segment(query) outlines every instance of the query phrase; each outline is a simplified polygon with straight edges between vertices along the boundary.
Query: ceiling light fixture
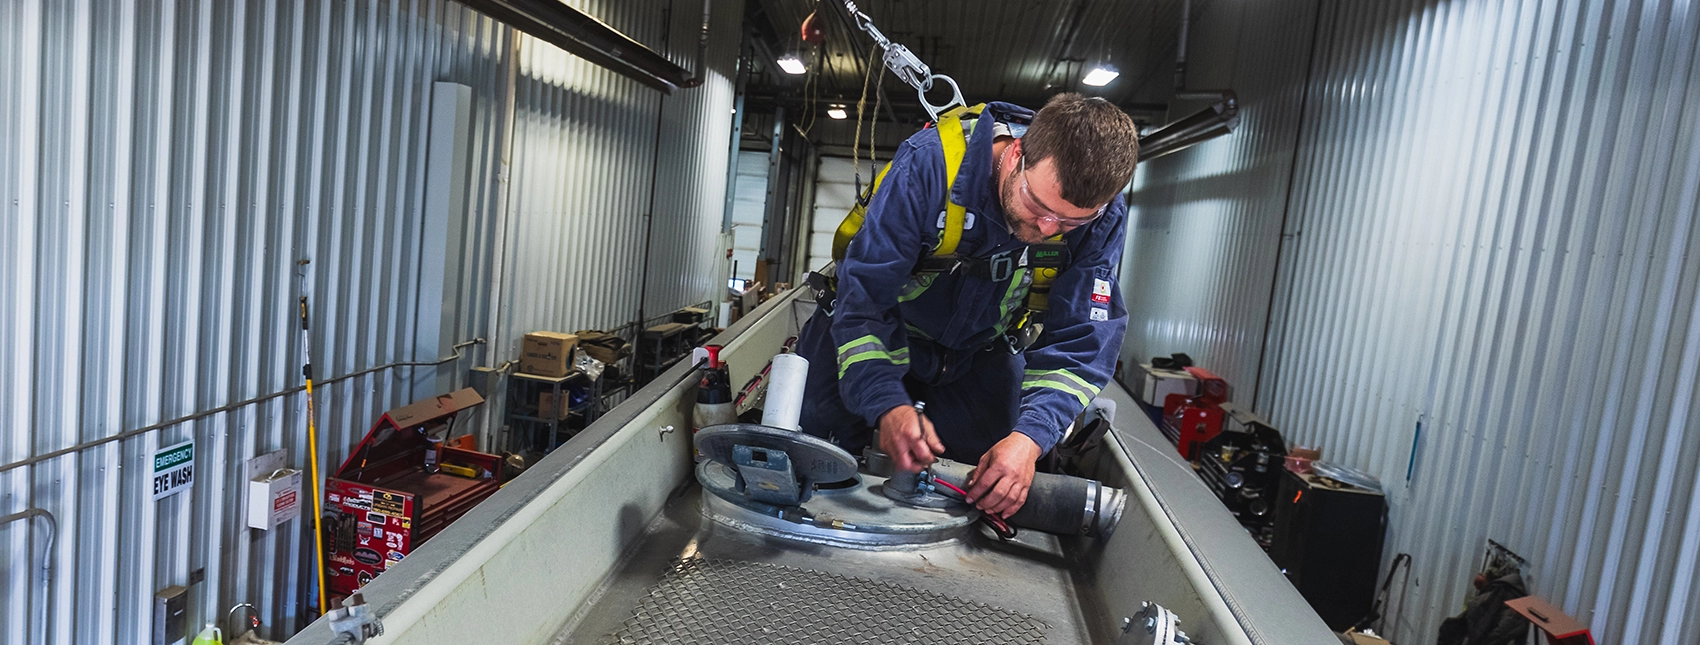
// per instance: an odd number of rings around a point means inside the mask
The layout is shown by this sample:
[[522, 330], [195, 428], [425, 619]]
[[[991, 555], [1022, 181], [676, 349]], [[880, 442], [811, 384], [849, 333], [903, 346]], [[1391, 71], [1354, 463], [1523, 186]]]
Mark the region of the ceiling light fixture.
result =
[[808, 70], [802, 60], [796, 54], [787, 54], [777, 60], [777, 64], [785, 73], [793, 75], [802, 75]]
[[1116, 79], [1120, 73], [1108, 66], [1098, 66], [1088, 72], [1082, 80], [1082, 83], [1089, 86], [1100, 87], [1104, 86]]
[[831, 119], [838, 120], [843, 120], [847, 118], [847, 113], [844, 105], [834, 104], [829, 107], [827, 114]]

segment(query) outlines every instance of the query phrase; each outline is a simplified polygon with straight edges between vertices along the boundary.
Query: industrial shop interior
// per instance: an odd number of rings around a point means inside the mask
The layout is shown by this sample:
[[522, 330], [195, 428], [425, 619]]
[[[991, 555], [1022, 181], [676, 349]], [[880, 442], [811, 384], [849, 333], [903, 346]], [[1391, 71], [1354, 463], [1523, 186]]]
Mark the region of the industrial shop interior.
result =
[[1700, 641], [1700, 260], [1700, 11], [1670, 0], [974, 0], [9, 0], [0, 9], [0, 518], [0, 644], [242, 645], [627, 644], [636, 643], [1254, 645], [1685, 645]]

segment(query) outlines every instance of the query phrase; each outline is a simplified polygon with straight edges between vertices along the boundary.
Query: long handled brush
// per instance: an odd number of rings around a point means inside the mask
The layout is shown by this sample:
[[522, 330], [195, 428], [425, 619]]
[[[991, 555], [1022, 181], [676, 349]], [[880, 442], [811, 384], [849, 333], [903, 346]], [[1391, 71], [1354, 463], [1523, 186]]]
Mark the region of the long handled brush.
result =
[[[315, 406], [313, 395], [313, 373], [311, 360], [309, 322], [309, 303], [304, 288], [299, 300], [299, 315], [304, 362], [303, 373], [305, 384], [308, 431], [310, 478], [312, 489], [311, 495], [314, 507], [313, 524], [315, 548], [314, 552], [317, 578], [317, 606], [322, 617], [327, 611], [322, 518], [322, 500], [318, 456]], [[298, 263], [303, 267], [311, 261], [304, 259]]]

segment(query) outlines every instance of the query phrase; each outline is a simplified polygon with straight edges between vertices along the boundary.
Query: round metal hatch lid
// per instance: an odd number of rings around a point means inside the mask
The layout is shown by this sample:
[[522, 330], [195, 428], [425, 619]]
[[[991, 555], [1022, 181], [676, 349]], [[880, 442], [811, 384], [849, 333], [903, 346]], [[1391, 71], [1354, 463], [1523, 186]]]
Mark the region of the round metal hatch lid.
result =
[[699, 431], [695, 438], [696, 448], [711, 460], [726, 465], [734, 465], [733, 452], [735, 446], [740, 445], [782, 451], [788, 454], [794, 474], [800, 479], [815, 482], [835, 482], [856, 477], [857, 463], [853, 456], [827, 441], [799, 432], [755, 424], [740, 424], [714, 425]]

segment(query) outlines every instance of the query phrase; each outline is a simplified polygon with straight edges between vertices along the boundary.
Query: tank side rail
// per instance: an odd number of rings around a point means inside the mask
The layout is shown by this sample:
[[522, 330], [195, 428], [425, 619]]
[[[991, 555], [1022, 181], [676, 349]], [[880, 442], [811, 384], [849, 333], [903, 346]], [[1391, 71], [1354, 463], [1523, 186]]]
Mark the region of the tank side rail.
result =
[[[498, 632], [505, 643], [545, 642], [591, 595], [662, 510], [669, 496], [690, 477], [690, 425], [694, 367], [683, 360], [630, 397], [364, 588], [364, 596], [385, 627], [385, 633], [367, 643], [482, 643]], [[787, 336], [795, 293], [771, 299], [712, 341], [726, 345], [735, 371], [754, 374], [753, 358], [735, 356], [738, 347], [754, 344], [770, 356]], [[340, 642], [323, 617], [287, 641], [291, 645], [328, 645]]]
[[[1113, 382], [1101, 395], [1113, 399], [1121, 412], [1115, 419], [1111, 453], [1127, 481], [1130, 508], [1099, 563], [1094, 579], [1107, 606], [1106, 616], [1119, 631], [1121, 617], [1137, 614], [1142, 600], [1154, 600], [1181, 615], [1183, 631], [1203, 642], [1255, 645], [1337, 645], [1339, 640], [1226, 508], [1214, 496], [1122, 385]], [[1153, 572], [1148, 554], [1157, 542], [1161, 542], [1180, 566], [1178, 573], [1165, 566]], [[1167, 596], [1149, 580], [1155, 573], [1165, 585], [1177, 573], [1185, 578], [1185, 585], [1175, 585], [1167, 594], [1194, 593], [1194, 602]], [[1113, 470], [1100, 463], [1100, 474], [1110, 480]], [[1142, 512], [1131, 512], [1136, 504]]]

